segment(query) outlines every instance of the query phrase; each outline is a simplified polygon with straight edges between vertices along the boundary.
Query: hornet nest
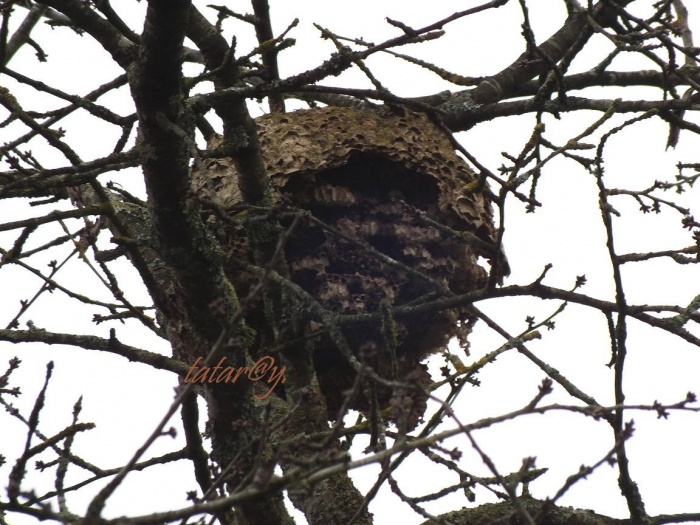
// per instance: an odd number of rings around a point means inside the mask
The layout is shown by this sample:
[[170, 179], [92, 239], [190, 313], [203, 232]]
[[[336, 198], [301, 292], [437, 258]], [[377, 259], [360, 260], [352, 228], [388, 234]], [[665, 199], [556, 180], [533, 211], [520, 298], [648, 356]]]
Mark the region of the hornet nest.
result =
[[[498, 250], [491, 206], [476, 175], [456, 153], [448, 135], [424, 114], [404, 109], [392, 110], [385, 108], [359, 109], [329, 107], [263, 116], [257, 120], [260, 148], [278, 201], [309, 212], [317, 220], [303, 220], [286, 242], [285, 253], [292, 280], [326, 309], [337, 314], [377, 313], [388, 307], [411, 305], [449, 293], [464, 293], [486, 285], [489, 275], [477, 262], [479, 255], [489, 259], [498, 280], [509, 271], [504, 255]], [[395, 353], [390, 358], [381, 325], [342, 330], [354, 353], [367, 361], [381, 376], [429, 385], [430, 379], [421, 360], [428, 355], [443, 350], [452, 336], [465, 342], [471, 326], [469, 312], [463, 307], [409, 317], [393, 323]], [[326, 336], [319, 336], [314, 344], [314, 362], [331, 418], [344, 401], [343, 392], [353, 384], [355, 373]], [[239, 209], [242, 202], [235, 168], [230, 158], [209, 158], [192, 172], [195, 192], [210, 199], [214, 191], [217, 203], [227, 210]], [[217, 223], [212, 216], [209, 220], [227, 252], [228, 261], [252, 261], [244, 226]], [[229, 279], [243, 297], [254, 280], [243, 271], [229, 270]], [[410, 424], [414, 427], [425, 408], [425, 399], [414, 400]], [[250, 325], [262, 334], [262, 314], [251, 314]], [[260, 354], [268, 354], [272, 341], [258, 338]], [[349, 406], [362, 409], [368, 402], [359, 398]], [[207, 145], [212, 150], [222, 143], [217, 135]], [[388, 401], [390, 392], [380, 393], [380, 401]]]

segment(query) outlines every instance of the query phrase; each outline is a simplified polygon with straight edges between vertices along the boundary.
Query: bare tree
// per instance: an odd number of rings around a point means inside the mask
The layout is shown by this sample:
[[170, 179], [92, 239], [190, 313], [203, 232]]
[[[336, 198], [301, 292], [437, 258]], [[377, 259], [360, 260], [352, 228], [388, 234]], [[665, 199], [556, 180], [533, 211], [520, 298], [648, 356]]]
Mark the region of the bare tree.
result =
[[[5, 202], [0, 266], [5, 273], [19, 267], [42, 280], [39, 292], [23, 300], [0, 337], [20, 357], [30, 342], [64, 346], [119, 355], [180, 378], [172, 405], [146, 442], [119, 468], [108, 469], [85, 460], [74, 441], [95, 426], [82, 420], [78, 401], [71, 425], [47, 435], [41, 425], [53, 363], [30, 411], [14, 407], [12, 396], [29, 395], [14, 382], [21, 360], [13, 356], [0, 380], [0, 399], [9, 415], [26, 426], [25, 446], [9, 460], [5, 494], [0, 498], [0, 523], [17, 514], [64, 522], [137, 524], [196, 521], [254, 525], [295, 523], [283, 499], [285, 493], [310, 524], [373, 524], [370, 504], [385, 484], [427, 523], [667, 523], [700, 520], [700, 514], [650, 515], [632, 469], [628, 445], [633, 432], [631, 413], [698, 412], [694, 393], [662, 403], [662, 388], [645, 403], [626, 402], [630, 332], [644, 325], [698, 348], [699, 297], [695, 283], [685, 304], [634, 303], [625, 274], [629, 266], [663, 262], [697, 272], [700, 226], [682, 200], [700, 173], [692, 158], [678, 164], [678, 173], [640, 189], [633, 178], [604, 172], [607, 151], [626, 131], [660, 119], [669, 125], [668, 146], [697, 139], [698, 56], [682, 0], [561, 1], [566, 19], [552, 35], [536, 34], [528, 0], [493, 0], [433, 21], [428, 8], [421, 27], [386, 18], [396, 36], [377, 44], [317, 25], [318, 35], [336, 50], [314, 68], [284, 77], [284, 54], [294, 47], [297, 22], [275, 32], [267, 0], [251, 0], [250, 13], [188, 0], [148, 0], [142, 29], [130, 21], [141, 6], [102, 0], [9, 0], [2, 2], [0, 103], [6, 110], [0, 193]], [[603, 299], [583, 291], [587, 276], [572, 274], [570, 287], [548, 284], [549, 265], [532, 281], [520, 281], [523, 259], [508, 252], [509, 208], [535, 213], [549, 205], [540, 188], [555, 175], [553, 165], [580, 170], [596, 183], [599, 220], [612, 286]], [[548, 474], [528, 455], [514, 472], [505, 472], [474, 435], [533, 415], [566, 412], [607, 425], [608, 449], [546, 497], [532, 497], [528, 485]], [[532, 349], [570, 311], [569, 304], [594, 312], [607, 326], [609, 362], [599, 365], [614, 394], [608, 404]], [[506, 7], [519, 9], [522, 38], [509, 66], [490, 76], [471, 77], [467, 59], [454, 72], [421, 58], [421, 49], [445, 41], [464, 48], [456, 23], [481, 20]], [[131, 473], [175, 462], [189, 462], [198, 486], [178, 510], [108, 519], [104, 513], [107, 502]], [[513, 397], [519, 408], [470, 419], [454, 407], [503, 354], [519, 354], [545, 377], [529, 399]], [[558, 501], [586, 476], [612, 463], [629, 513], [625, 520], [556, 505]], [[619, 219], [638, 216], [627, 206], [630, 201], [687, 231], [687, 246], [636, 253], [620, 249]], [[496, 168], [464, 147], [453, 134], [528, 116], [530, 136]], [[96, 87], [88, 77], [72, 82], [74, 92], [63, 90], [63, 72], [44, 73], [63, 42], [77, 38], [89, 52], [102, 53], [113, 78]], [[100, 331], [107, 322], [110, 336], [46, 330], [34, 311], [38, 297], [59, 292], [66, 306], [88, 306]], [[382, 54], [450, 84], [453, 89], [407, 98], [388, 90], [371, 61]], [[399, 467], [420, 454], [445, 473], [419, 495], [407, 494]], [[64, 283], [58, 258], [66, 249], [104, 284], [104, 291], [85, 294]], [[125, 343], [118, 335], [121, 326], [149, 329], [172, 348], [170, 357]], [[87, 115], [108, 130], [100, 142], [109, 152], [86, 151], [73, 117]], [[185, 444], [181, 449], [147, 459], [149, 448], [169, 433], [170, 418], [179, 411]], [[505, 311], [519, 297], [529, 298], [541, 314], [528, 316], [516, 333]], [[581, 112], [586, 124], [571, 136], [547, 132], [545, 124]], [[381, 468], [370, 490], [357, 490], [350, 473], [372, 463]], [[337, 87], [326, 81], [354, 68], [366, 76], [368, 87]], [[152, 304], [133, 299], [136, 286], [124, 284], [124, 260], [138, 275]], [[576, 62], [604, 41], [611, 51], [591, 68], [580, 72]], [[29, 469], [34, 463], [54, 481], [52, 490], [33, 488]], [[28, 199], [43, 212], [18, 218], [11, 213], [13, 199]], [[427, 507], [452, 497], [470, 507], [433, 515]], [[495, 348], [476, 348], [472, 336], [477, 328], [500, 338]], [[99, 485], [84, 513], [75, 511], [68, 499]], [[488, 475], [462, 460], [464, 452], [475, 453]], [[256, 119], [250, 114], [256, 100], [264, 102], [269, 114]], [[145, 201], [132, 189], [135, 172], [145, 183]], [[625, 57], [633, 57], [636, 69], [615, 67]], [[33, 48], [38, 62], [15, 58]], [[209, 412], [206, 428], [200, 427], [200, 406]], [[500, 503], [483, 503], [486, 492], [500, 498]], [[491, 303], [503, 309], [502, 317], [488, 313]], [[248, 33], [257, 39], [250, 48], [241, 43]], [[62, 106], [45, 110], [46, 97]], [[425, 362], [442, 367], [431, 374]], [[444, 444], [458, 436], [460, 447]]]

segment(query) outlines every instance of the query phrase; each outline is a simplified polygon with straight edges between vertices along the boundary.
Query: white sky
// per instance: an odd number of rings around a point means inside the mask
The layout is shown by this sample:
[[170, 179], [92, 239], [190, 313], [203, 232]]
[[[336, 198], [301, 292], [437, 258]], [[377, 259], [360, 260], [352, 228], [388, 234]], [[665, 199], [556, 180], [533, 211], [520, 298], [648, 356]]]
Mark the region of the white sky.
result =
[[[61, 347], [0, 345], [0, 371], [11, 356], [20, 355], [24, 365], [12, 376], [25, 394], [14, 403], [27, 413], [43, 379], [43, 365], [50, 359], [57, 363], [40, 429], [48, 436], [68, 425], [73, 402], [83, 394], [83, 421], [97, 422], [98, 429], [77, 437], [74, 450], [105, 469], [123, 464], [151, 431], [172, 400], [175, 378], [119, 357]], [[613, 295], [594, 178], [571, 162], [557, 159], [546, 169], [537, 195], [544, 208], [528, 215], [515, 199], [507, 209], [506, 247], [513, 272], [506, 284], [532, 282], [548, 262], [554, 265], [544, 283], [568, 288], [579, 274], [588, 276], [584, 294], [610, 300]], [[302, 23], [291, 35], [298, 45], [280, 56], [283, 77], [316, 66], [333, 51], [332, 43], [320, 40], [312, 21], [344, 35], [378, 42], [398, 33], [383, 20], [387, 16], [417, 27], [478, 3], [471, 1], [412, 2], [386, 1], [323, 2], [271, 0], [274, 25], [279, 32], [296, 16]], [[507, 423], [473, 435], [504, 474], [518, 470], [524, 456], [537, 456], [537, 465], [551, 470], [530, 487], [536, 497], [550, 496], [583, 464], [592, 465], [613, 445], [607, 424], [562, 412]], [[700, 454], [694, 440], [700, 430], [699, 417], [683, 412], [658, 422], [653, 414], [630, 413], [638, 428], [628, 447], [633, 471], [650, 514], [696, 511]], [[448, 25], [446, 38], [401, 50], [466, 76], [489, 75], [503, 68], [523, 51], [518, 4], [512, 0], [507, 6]], [[628, 403], [677, 402], [690, 390], [700, 393], [700, 350], [674, 337], [632, 322], [626, 380]], [[605, 367], [611, 355], [603, 316], [582, 307], [570, 306], [552, 331], [527, 346], [601, 403], [613, 403], [612, 371]], [[606, 180], [630, 189], [644, 189], [657, 179], [673, 180], [677, 161], [697, 162], [698, 139], [684, 133], [676, 151], [665, 152], [666, 125], [651, 119], [616, 135], [607, 147]], [[65, 29], [38, 29], [36, 39], [49, 54], [49, 63], [38, 63], [31, 48], [22, 49], [10, 66], [69, 92], [85, 94], [115, 74], [116, 68], [87, 36], [78, 38]], [[522, 356], [510, 351], [479, 375], [483, 386], [465, 391], [455, 410], [463, 423], [517, 409], [533, 397], [544, 374]], [[141, 514], [185, 505], [185, 492], [196, 487], [189, 465], [183, 464], [132, 474], [109, 502], [107, 515]], [[21, 320], [22, 328], [30, 318], [38, 327], [57, 332], [93, 333], [105, 337], [113, 326], [121, 342], [168, 354], [168, 346], [134, 324], [91, 324], [94, 311], [55, 292], [43, 295]], [[623, 270], [629, 301], [635, 304], [685, 304], [698, 293], [698, 269], [660, 262], [628, 264]], [[624, 217], [615, 221], [617, 250], [638, 252], [689, 246], [692, 241], [676, 213], [641, 216], [634, 201], [615, 200]], [[517, 153], [530, 136], [534, 115], [484, 123], [459, 136], [463, 146], [494, 172], [505, 162], [501, 152]], [[617, 487], [616, 470], [607, 465], [569, 491], [560, 502], [624, 518], [627, 509]], [[400, 96], [432, 94], [451, 87], [426, 72], [392, 58], [376, 56], [366, 62], [384, 84]], [[69, 142], [86, 161], [109, 153], [115, 132], [81, 113], [62, 121]], [[555, 310], [559, 303], [509, 299], [478, 305], [514, 335], [524, 329], [527, 314], [540, 319]], [[20, 299], [29, 299], [42, 283], [22, 269], [4, 266], [0, 272], [0, 322], [4, 327], [16, 314]], [[457, 479], [416, 456], [396, 473], [404, 491], [413, 496]], [[385, 489], [370, 508], [377, 523], [420, 523], [424, 520]], [[566, 14], [561, 0], [530, 1], [533, 26], [540, 42], [558, 28]], [[587, 112], [546, 121], [549, 139], [561, 145], [596, 121], [600, 115]], [[71, 261], [58, 277], [74, 290], [110, 299], [82, 262]], [[23, 428], [8, 415], [0, 415], [0, 436], [10, 464], [0, 468], [0, 479], [5, 479], [23, 443]], [[68, 207], [66, 203], [29, 209], [24, 202], [2, 202], [0, 221], [5, 222]], [[3, 80], [27, 109], [61, 107], [62, 102]], [[473, 474], [490, 475], [462, 436], [444, 444], [464, 451], [461, 466]], [[117, 265], [122, 284], [134, 303], [149, 303], [133, 271], [123, 262]], [[504, 342], [482, 326], [472, 336], [471, 349], [474, 360]], [[610, 43], [597, 37], [594, 46], [575, 62], [574, 71], [585, 71], [610, 51]], [[137, 193], [142, 186], [138, 171], [130, 170], [100, 178], [115, 181]], [[356, 69], [329, 80], [328, 85], [367, 86], [367, 82]], [[100, 100], [122, 115], [130, 113], [127, 90]], [[657, 98], [656, 90], [606, 91], [600, 97]], [[367, 467], [354, 474], [361, 490], [371, 487], [379, 467]], [[64, 161], [37, 141], [32, 145], [47, 167]], [[75, 512], [81, 512], [98, 486], [68, 498]], [[427, 509], [436, 513], [469, 504], [457, 495]], [[239, 54], [254, 46], [252, 30], [245, 32], [236, 24]], [[154, 455], [179, 448], [184, 440], [161, 439], [150, 453]], [[125, 17], [137, 18], [146, 3], [115, 5]], [[654, 65], [623, 58], [612, 69], [650, 68]], [[49, 489], [52, 475], [31, 475], [38, 492]], [[18, 232], [0, 233], [0, 246], [8, 249]], [[45, 227], [32, 246], [57, 234], [57, 228]], [[700, 33], [700, 12], [691, 5], [691, 25]], [[0, 129], [0, 143], [15, 137], [13, 129]], [[549, 401], [572, 402], [559, 388]], [[685, 206], [697, 201], [698, 190], [681, 198]], [[34, 520], [13, 516], [11, 523], [21, 525]], [[489, 499], [483, 490], [477, 490], [478, 503]], [[629, 117], [615, 117], [605, 131]], [[83, 473], [73, 469], [72, 480], [83, 480]]]

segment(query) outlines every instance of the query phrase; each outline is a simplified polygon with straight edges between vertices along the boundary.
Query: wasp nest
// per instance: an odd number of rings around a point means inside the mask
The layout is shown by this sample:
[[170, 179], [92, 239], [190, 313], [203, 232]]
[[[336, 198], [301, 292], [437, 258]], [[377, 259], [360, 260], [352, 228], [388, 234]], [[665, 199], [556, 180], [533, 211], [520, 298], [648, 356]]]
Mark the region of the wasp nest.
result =
[[[386, 306], [418, 305], [428, 294], [463, 293], [485, 285], [488, 273], [476, 262], [479, 255], [490, 259], [501, 275], [507, 266], [501, 254], [497, 252], [491, 206], [481, 191], [475, 175], [455, 152], [448, 135], [424, 115], [409, 110], [326, 108], [265, 116], [257, 120], [259, 140], [265, 164], [278, 200], [311, 213], [318, 221], [305, 220], [290, 237], [284, 249], [293, 281], [313, 296], [325, 309], [340, 314], [374, 313]], [[416, 376], [422, 357], [443, 350], [451, 337], [466, 337], [470, 318], [465, 308], [430, 313], [395, 323], [399, 379]], [[241, 202], [235, 169], [229, 158], [209, 159], [193, 175], [196, 192], [213, 192], [224, 209], [235, 209]], [[350, 386], [354, 376], [330, 342], [322, 337], [315, 352], [317, 372], [332, 415], [342, 400], [342, 390]], [[383, 345], [380, 327], [344, 331], [355, 353], [370, 348], [380, 357]], [[225, 243], [230, 258], [249, 257], [244, 229], [228, 227]], [[232, 271], [230, 277], [235, 287], [248, 287], [244, 274]], [[389, 365], [375, 368], [389, 378]], [[472, 241], [466, 240], [453, 232], [466, 232]], [[211, 149], [220, 144], [218, 136], [209, 143]]]

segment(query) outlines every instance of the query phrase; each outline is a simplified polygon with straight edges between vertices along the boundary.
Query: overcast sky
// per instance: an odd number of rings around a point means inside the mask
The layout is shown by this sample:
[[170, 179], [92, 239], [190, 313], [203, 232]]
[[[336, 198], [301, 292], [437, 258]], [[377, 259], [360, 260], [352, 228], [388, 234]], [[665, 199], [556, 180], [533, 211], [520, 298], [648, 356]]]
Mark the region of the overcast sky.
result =
[[[106, 468], [123, 464], [150, 433], [172, 400], [176, 378], [115, 356], [42, 345], [15, 346], [0, 342], [0, 371], [11, 356], [20, 355], [24, 365], [13, 377], [25, 394], [14, 403], [27, 413], [40, 386], [46, 361], [57, 363], [41, 430], [48, 436], [70, 423], [72, 404], [83, 395], [83, 421], [95, 421], [99, 427], [76, 438], [75, 449], [90, 461]], [[583, 293], [608, 300], [614, 296], [594, 177], [570, 161], [556, 159], [544, 173], [537, 198], [545, 205], [534, 214], [526, 214], [522, 204], [514, 200], [507, 206], [505, 246], [513, 272], [506, 282], [524, 284], [536, 279], [546, 264], [554, 264], [545, 283], [567, 289], [580, 274], [589, 279]], [[384, 20], [386, 16], [414, 26], [424, 25], [477, 3], [472, 1], [409, 2], [381, 1], [326, 2], [271, 0], [274, 27], [280, 32], [297, 16], [302, 23], [290, 34], [298, 43], [279, 57], [282, 77], [319, 65], [334, 50], [331, 42], [320, 39], [313, 21], [342, 35], [376, 43], [398, 33]], [[504, 474], [518, 470], [524, 456], [537, 456], [537, 465], [551, 470], [531, 487], [534, 496], [551, 496], [580, 465], [596, 463], [612, 445], [608, 424], [561, 412], [538, 417], [531, 416], [474, 435]], [[699, 417], [685, 413], [658, 422], [653, 414], [633, 413], [637, 431], [629, 444], [632, 466], [650, 514], [697, 511], [699, 452], [695, 440], [700, 431]], [[404, 50], [452, 71], [468, 76], [491, 75], [511, 63], [523, 50], [518, 4], [512, 0], [507, 6], [447, 25], [447, 37]], [[527, 346], [604, 405], [614, 403], [609, 341], [604, 318], [599, 313], [571, 305], [552, 331]], [[629, 403], [676, 402], [690, 390], [700, 393], [700, 350], [658, 331], [632, 323], [626, 385]], [[31, 48], [22, 49], [9, 66], [69, 92], [85, 94], [113, 76], [118, 69], [88, 36], [77, 37], [64, 28], [39, 27], [35, 38], [50, 55], [47, 63], [38, 62]], [[677, 161], [697, 162], [698, 140], [686, 133], [676, 150], [665, 151], [667, 126], [653, 119], [627, 129], [610, 142], [605, 163], [608, 182], [632, 189], [645, 189], [658, 179], [673, 180]], [[518, 408], [535, 395], [544, 374], [516, 352], [503, 355], [480, 375], [482, 386], [465, 392], [455, 409], [464, 423]], [[106, 338], [111, 327], [124, 343], [167, 354], [169, 346], [135, 324], [92, 324], [94, 311], [56, 292], [43, 295], [19, 321], [23, 328], [30, 319], [40, 328], [58, 332], [94, 333]], [[132, 474], [115, 494], [107, 507], [107, 515], [138, 514], [184, 506], [185, 492], [196, 487], [188, 464]], [[624, 275], [631, 304], [685, 304], [699, 292], [698, 268], [657, 262], [626, 266]], [[693, 243], [678, 214], [640, 215], [635, 202], [619, 200], [622, 216], [615, 224], [620, 253], [679, 248]], [[484, 123], [458, 136], [463, 146], [493, 172], [506, 162], [501, 152], [517, 153], [532, 133], [533, 114]], [[390, 57], [374, 55], [367, 63], [384, 85], [400, 96], [424, 95], [455, 88], [423, 70]], [[625, 517], [626, 505], [617, 488], [616, 469], [607, 465], [569, 491], [560, 503]], [[107, 154], [113, 147], [114, 131], [82, 113], [62, 121], [69, 142], [86, 161]], [[8, 265], [0, 270], [0, 322], [4, 327], [17, 313], [20, 299], [29, 299], [42, 283], [23, 269]], [[527, 315], [541, 319], [556, 309], [559, 304], [509, 299], [478, 305], [515, 335], [524, 329]], [[566, 17], [562, 0], [537, 0], [530, 9], [538, 42], [549, 36]], [[422, 519], [385, 489], [371, 508], [377, 523], [421, 523]], [[106, 299], [110, 297], [81, 261], [71, 260], [59, 274], [59, 280], [76, 291]], [[549, 138], [561, 145], [597, 120], [600, 114], [585, 113], [545, 119]], [[0, 415], [3, 451], [11, 461], [0, 469], [0, 479], [6, 479], [14, 458], [24, 445], [22, 426], [7, 415]], [[397, 471], [405, 492], [412, 495], [424, 490], [434, 465], [417, 457]], [[7, 85], [27, 109], [61, 107], [60, 101], [15, 84], [3, 76], [0, 85]], [[25, 201], [2, 202], [0, 221], [5, 222], [68, 207], [68, 203], [30, 209]], [[115, 264], [123, 287], [135, 304], [150, 304], [135, 272], [123, 261]], [[503, 344], [503, 339], [479, 325], [470, 342], [474, 360]], [[612, 49], [606, 39], [594, 37], [594, 46], [574, 63], [573, 71], [587, 71]], [[490, 475], [462, 436], [444, 444], [463, 450], [462, 467], [475, 474]], [[142, 196], [143, 186], [136, 169], [102, 176]], [[122, 115], [132, 112], [126, 88], [100, 100]], [[333, 86], [368, 86], [357, 69], [326, 81]], [[656, 90], [610, 90], [600, 93], [600, 97], [658, 98]], [[139, 20], [146, 3], [114, 2], [126, 19]], [[255, 46], [253, 32], [235, 24], [239, 54]], [[354, 474], [362, 491], [371, 487], [379, 467], [368, 467]], [[35, 150], [47, 167], [64, 161], [36, 140]], [[184, 440], [163, 438], [150, 453], [155, 455], [179, 448]], [[81, 513], [97, 486], [68, 500]], [[654, 67], [627, 56], [615, 63], [617, 69]], [[430, 512], [462, 507], [468, 501], [456, 495]], [[33, 240], [35, 246], [60, 233], [58, 226], [49, 226]], [[32, 476], [39, 492], [50, 489], [51, 475]], [[0, 247], [9, 248], [18, 232], [0, 233]], [[697, 190], [677, 198], [684, 206], [699, 202]], [[700, 12], [691, 5], [691, 26], [700, 32]], [[16, 131], [0, 128], [0, 143], [15, 137]], [[551, 400], [572, 403], [563, 391], [557, 389]], [[42, 263], [68, 255], [59, 249]], [[11, 523], [21, 525], [33, 520], [13, 516]], [[250, 110], [260, 114], [266, 109], [253, 101]], [[478, 491], [479, 503], [490, 499], [483, 491]], [[77, 468], [68, 478], [84, 479]], [[625, 119], [614, 117], [606, 130]], [[458, 481], [439, 472], [447, 484]]]

